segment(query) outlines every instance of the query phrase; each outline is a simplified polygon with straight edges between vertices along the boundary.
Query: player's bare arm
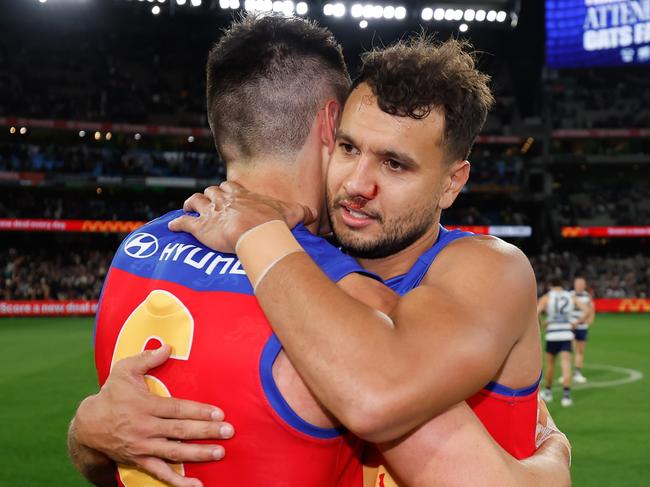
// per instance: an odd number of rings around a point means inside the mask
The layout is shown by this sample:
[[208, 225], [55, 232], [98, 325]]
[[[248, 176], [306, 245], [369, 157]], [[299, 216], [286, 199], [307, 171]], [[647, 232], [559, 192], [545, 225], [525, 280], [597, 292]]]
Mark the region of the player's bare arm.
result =
[[85, 399], [79, 407], [70, 425], [68, 433], [68, 451], [74, 465], [81, 474], [92, 483], [101, 487], [115, 485], [116, 462], [135, 466], [176, 487], [196, 487], [202, 485], [198, 480], [180, 476], [165, 462], [212, 461], [222, 459], [225, 453], [223, 445], [182, 443], [178, 441], [191, 439], [222, 440], [230, 438], [234, 433], [233, 425], [223, 422], [224, 414], [220, 409], [210, 405], [173, 398], [162, 398], [149, 392], [144, 385], [144, 374], [161, 364], [169, 357], [170, 348], [165, 346], [156, 351], [145, 351], [138, 355], [117, 362], [100, 392]]
[[[496, 376], [508, 355], [522, 338], [528, 323], [535, 320], [535, 282], [527, 258], [513, 247], [492, 239], [478, 239], [472, 243], [454, 243], [441, 255], [422, 285], [403, 297], [387, 319], [372, 308], [352, 298], [327, 279], [304, 252], [296, 252], [294, 247], [278, 250], [283, 258], [256, 275], [254, 257], [239, 256], [249, 276], [263, 277], [257, 284], [257, 297], [292, 361], [316, 396], [349, 428], [369, 441], [387, 441], [398, 437], [473, 394]], [[269, 244], [267, 235], [252, 230], [240, 241], [242, 234], [262, 223], [286, 217], [283, 211], [270, 212], [264, 199], [227, 182], [222, 189], [212, 188], [207, 193], [210, 199], [197, 194], [186, 203], [186, 210], [199, 211], [200, 217], [183, 217], [170, 225], [171, 229], [190, 231], [205, 244], [223, 251], [232, 251], [238, 241], [254, 248], [263, 248]], [[210, 208], [218, 210], [219, 217], [208, 223]], [[267, 207], [262, 216], [255, 216], [259, 207]], [[456, 278], [450, 281], [448, 273], [453, 269]], [[200, 228], [211, 228], [208, 236]], [[469, 295], [473, 306], [467, 306]], [[320, 353], [311, 353], [317, 346]]]
[[401, 484], [413, 487], [460, 487], [470, 485], [480, 485], [484, 487], [545, 486], [571, 486], [570, 471], [570, 445], [567, 439], [555, 426], [544, 404], [540, 401], [538, 445], [540, 449], [529, 459], [518, 461], [501, 448], [488, 433], [481, 423], [474, 421], [476, 417], [466, 403], [456, 405], [413, 432], [405, 438], [379, 445], [383, 458], [387, 462], [391, 476]]

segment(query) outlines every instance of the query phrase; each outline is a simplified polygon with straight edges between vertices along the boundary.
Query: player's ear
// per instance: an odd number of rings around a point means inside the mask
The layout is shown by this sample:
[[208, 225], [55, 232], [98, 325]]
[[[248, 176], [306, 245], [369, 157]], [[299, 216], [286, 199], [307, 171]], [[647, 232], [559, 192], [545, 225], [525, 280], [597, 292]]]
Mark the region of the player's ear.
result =
[[462, 190], [468, 180], [470, 172], [470, 163], [466, 160], [455, 160], [449, 167], [447, 171], [447, 183], [440, 200], [439, 205], [441, 209], [447, 209], [452, 205], [458, 195]]
[[321, 127], [321, 142], [328, 147], [328, 151], [331, 155], [334, 149], [335, 135], [341, 112], [341, 106], [337, 101], [332, 99], [327, 101], [324, 108], [319, 114], [322, 118]]

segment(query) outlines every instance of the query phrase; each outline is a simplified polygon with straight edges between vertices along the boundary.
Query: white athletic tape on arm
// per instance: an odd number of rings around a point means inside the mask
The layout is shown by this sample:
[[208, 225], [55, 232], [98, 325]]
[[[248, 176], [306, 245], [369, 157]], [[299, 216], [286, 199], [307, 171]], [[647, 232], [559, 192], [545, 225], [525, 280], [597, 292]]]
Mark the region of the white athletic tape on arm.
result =
[[569, 466], [571, 466], [572, 456], [571, 448], [568, 439], [564, 433], [560, 430], [557, 427], [552, 419], [549, 414], [547, 418], [547, 424], [543, 425], [538, 422], [536, 428], [536, 434], [535, 445], [537, 449], [547, 440], [554, 434], [558, 434], [563, 436], [567, 443], [567, 447], [569, 454]]
[[262, 280], [275, 265], [288, 255], [298, 252], [304, 252], [304, 250], [296, 240], [284, 221], [278, 220], [271, 220], [248, 230], [240, 236], [235, 247], [236, 252], [255, 291]]

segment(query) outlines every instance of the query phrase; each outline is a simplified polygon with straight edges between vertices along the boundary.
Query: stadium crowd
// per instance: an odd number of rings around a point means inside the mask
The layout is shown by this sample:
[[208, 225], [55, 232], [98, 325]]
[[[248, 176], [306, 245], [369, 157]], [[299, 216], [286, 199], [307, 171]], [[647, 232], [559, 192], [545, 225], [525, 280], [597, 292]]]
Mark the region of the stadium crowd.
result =
[[647, 74], [644, 70], [632, 69], [617, 69], [614, 76], [610, 73], [604, 77], [602, 70], [592, 69], [565, 71], [557, 75], [557, 79], [550, 81], [548, 86], [551, 105], [550, 106], [553, 128], [578, 129], [603, 128], [650, 128], [650, 95]]
[[650, 222], [650, 189], [645, 188], [629, 187], [625, 190], [603, 187], [587, 192], [562, 193], [558, 210], [558, 223], [562, 226], [634, 226], [642, 222]]
[[645, 298], [650, 297], [650, 256], [640, 253], [632, 255], [612, 254], [601, 254], [588, 256], [571, 252], [551, 252], [530, 258], [535, 272], [538, 284], [538, 293], [541, 294], [548, 289], [548, 284], [553, 277], [557, 276], [566, 280], [566, 286], [570, 287], [574, 277], [579, 275], [586, 279], [588, 287], [596, 298]]
[[[54, 248], [45, 248], [37, 250], [19, 250], [13, 247], [0, 249], [0, 267], [2, 274], [0, 285], [0, 299], [9, 300], [38, 299], [98, 299], [101, 291], [101, 286], [113, 254], [112, 250], [94, 250], [86, 249], [76, 250], [74, 254], [63, 252]], [[599, 255], [588, 257], [569, 252], [551, 252], [530, 258], [537, 278], [539, 295], [547, 290], [550, 279], [557, 275], [566, 280], [566, 285], [570, 287], [573, 277], [580, 275], [586, 278], [590, 290], [596, 298], [650, 298], [650, 256], [639, 253], [631, 257], [617, 254]]]
[[113, 252], [78, 248], [72, 253], [57, 249], [45, 248], [37, 250], [27, 250], [11, 247], [0, 249], [0, 268], [3, 276], [0, 282], [0, 300], [85, 300], [98, 299]]
[[130, 193], [124, 194], [123, 192], [113, 193], [107, 190], [98, 195], [95, 188], [84, 191], [27, 191], [10, 188], [4, 188], [0, 197], [0, 218], [84, 219], [103, 220], [124, 220], [149, 221], [169, 211], [180, 208], [185, 198], [193, 192], [189, 189], [173, 192], [166, 192]]
[[32, 144], [12, 144], [0, 146], [0, 171], [28, 172], [41, 172], [49, 174], [77, 174], [91, 177], [104, 176], [134, 176], [220, 178], [225, 177], [225, 167], [216, 152], [166, 151], [157, 151], [134, 148], [106, 147], [92, 147], [88, 145], [61, 146], [49, 145], [44, 147]]

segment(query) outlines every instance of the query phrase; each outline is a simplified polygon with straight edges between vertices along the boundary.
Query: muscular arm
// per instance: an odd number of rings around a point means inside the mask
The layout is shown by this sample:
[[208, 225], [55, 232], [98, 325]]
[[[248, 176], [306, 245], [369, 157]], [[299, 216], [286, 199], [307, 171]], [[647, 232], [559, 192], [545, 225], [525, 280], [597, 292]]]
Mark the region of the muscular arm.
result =
[[270, 221], [284, 218], [285, 212], [277, 210], [277, 203], [233, 186], [228, 194], [219, 188], [209, 188], [210, 199], [198, 194], [186, 201], [185, 210], [198, 212], [200, 217], [184, 216], [170, 223], [170, 229], [190, 232], [204, 244], [222, 251], [233, 251], [238, 242], [237, 253], [249, 277], [255, 286], [258, 299], [288, 355], [303, 379], [323, 405], [356, 434], [371, 441], [386, 441], [399, 437], [455, 404], [465, 400], [497, 375], [509, 354], [535, 319], [536, 283], [528, 260], [518, 249], [490, 237], [461, 239], [449, 245], [438, 257], [421, 285], [399, 300], [388, 317], [347, 294], [350, 290], [332, 283], [300, 248], [287, 227]]
[[74, 467], [91, 483], [99, 487], [112, 487], [117, 485], [115, 474], [116, 470], [115, 464], [109, 457], [98, 451], [83, 445], [78, 438], [74, 417], [69, 426], [67, 441], [67, 446], [69, 455]]
[[[476, 246], [472, 257], [462, 264], [451, 254], [447, 259], [453, 266], [453, 280], [450, 266], [438, 265], [435, 271], [436, 278], [429, 280], [403, 297], [389, 314], [392, 324], [377, 311], [342, 292], [349, 289], [345, 282], [341, 290], [328, 280], [305, 254], [299, 253], [286, 257], [271, 269], [258, 287], [256, 295], [292, 361], [312, 390], [335, 415], [354, 432], [371, 441], [385, 441], [400, 436], [473, 394], [495, 376], [519, 336], [520, 330], [512, 326], [522, 322], [527, 303], [534, 302], [534, 282], [518, 258]], [[467, 296], [472, 296], [472, 306], [467, 306]], [[454, 253], [451, 247], [444, 252]]]
[[214, 406], [181, 399], [159, 397], [149, 392], [144, 384], [144, 375], [151, 369], [160, 365], [169, 358], [171, 351], [169, 345], [155, 351], [147, 350], [135, 356], [122, 359], [115, 364], [107, 380], [99, 392], [84, 399], [77, 410], [68, 430], [68, 451], [74, 467], [90, 482], [101, 487], [111, 487], [116, 485], [116, 463], [134, 466], [173, 487], [201, 487], [201, 481], [179, 475], [168, 463], [213, 461], [221, 459], [225, 453], [222, 446], [211, 444], [182, 443], [175, 440], [203, 439], [210, 440], [231, 438], [234, 431], [232, 425], [223, 422], [223, 412]]
[[518, 462], [495, 442], [465, 403], [459, 403], [415, 431], [405, 439], [379, 446], [392, 474], [403, 485], [414, 487], [461, 487], [469, 485], [480, 485], [486, 487], [550, 486], [559, 487], [570, 486], [569, 457], [569, 444], [562, 435], [552, 435], [531, 458]]

